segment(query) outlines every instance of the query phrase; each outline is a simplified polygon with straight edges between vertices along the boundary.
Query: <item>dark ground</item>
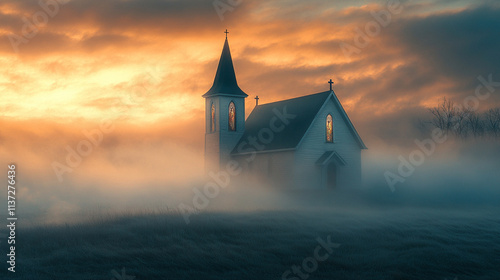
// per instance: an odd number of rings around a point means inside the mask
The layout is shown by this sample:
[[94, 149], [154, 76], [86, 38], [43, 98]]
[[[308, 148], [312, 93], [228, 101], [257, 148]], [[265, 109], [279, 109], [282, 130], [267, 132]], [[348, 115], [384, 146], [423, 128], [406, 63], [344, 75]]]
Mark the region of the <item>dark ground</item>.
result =
[[[34, 226], [18, 229], [16, 274], [6, 272], [7, 264], [0, 275], [2, 279], [93, 279], [139, 280], [170, 279], [282, 279], [283, 273], [295, 265], [302, 266], [304, 259], [314, 256], [314, 251], [318, 244], [318, 238], [340, 244], [325, 261], [319, 262], [316, 270], [307, 274], [308, 279], [409, 279], [413, 280], [430, 279], [448, 280], [485, 279], [500, 279], [500, 208], [490, 207], [472, 207], [460, 210], [420, 208], [373, 208], [342, 210], [337, 209], [308, 211], [277, 211], [237, 213], [204, 213], [191, 216], [191, 223], [187, 225], [181, 215], [174, 213], [157, 213], [108, 218], [98, 217], [87, 223], [52, 226]], [[285, 279], [304, 279], [290, 273]], [[2, 252], [6, 251], [6, 244], [1, 242]]]

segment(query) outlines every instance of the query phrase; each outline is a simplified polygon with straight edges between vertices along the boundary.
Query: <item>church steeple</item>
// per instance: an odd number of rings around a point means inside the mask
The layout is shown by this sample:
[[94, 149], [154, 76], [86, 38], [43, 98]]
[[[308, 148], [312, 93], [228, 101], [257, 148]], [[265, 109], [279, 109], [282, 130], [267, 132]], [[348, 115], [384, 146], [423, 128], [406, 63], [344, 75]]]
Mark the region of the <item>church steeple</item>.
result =
[[237, 83], [236, 77], [231, 55], [228, 41], [227, 36], [223, 48], [213, 85], [209, 91], [202, 96], [206, 98], [213, 96], [220, 95], [240, 97], [247, 97], [248, 95], [240, 89]]
[[206, 129], [205, 138], [205, 165], [208, 171], [213, 171], [222, 170], [231, 159], [231, 152], [244, 133], [245, 129], [245, 100], [248, 95], [241, 90], [238, 86], [234, 69], [227, 37], [226, 38], [215, 77], [213, 85], [209, 91], [202, 96], [205, 98], [205, 125]]

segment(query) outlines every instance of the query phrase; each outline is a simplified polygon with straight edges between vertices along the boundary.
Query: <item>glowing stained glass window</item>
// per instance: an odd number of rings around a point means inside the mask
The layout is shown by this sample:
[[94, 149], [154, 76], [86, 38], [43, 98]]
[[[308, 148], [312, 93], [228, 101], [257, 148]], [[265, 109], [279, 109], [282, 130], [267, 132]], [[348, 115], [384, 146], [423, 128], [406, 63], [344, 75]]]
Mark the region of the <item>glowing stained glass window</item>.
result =
[[334, 143], [333, 142], [333, 120], [331, 115], [329, 113], [326, 118], [326, 142]]
[[229, 107], [229, 118], [228, 116], [229, 131], [236, 131], [236, 122], [235, 117], [236, 119], [235, 112], [235, 106], [233, 102], [230, 102]]
[[212, 102], [211, 109], [211, 119], [210, 128], [210, 132], [215, 132], [215, 106]]

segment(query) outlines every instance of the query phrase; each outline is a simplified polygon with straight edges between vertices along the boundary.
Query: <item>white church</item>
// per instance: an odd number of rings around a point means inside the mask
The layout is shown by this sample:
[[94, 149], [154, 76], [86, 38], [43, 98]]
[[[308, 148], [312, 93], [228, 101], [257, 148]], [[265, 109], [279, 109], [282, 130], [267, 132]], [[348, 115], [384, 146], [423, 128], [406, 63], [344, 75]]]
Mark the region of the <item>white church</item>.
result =
[[366, 148], [332, 88], [332, 81], [330, 80], [330, 90], [323, 92], [266, 104], [259, 104], [256, 96], [256, 106], [245, 121], [245, 99], [249, 96], [238, 87], [227, 37], [226, 38], [213, 85], [203, 96], [206, 100], [205, 111], [206, 124], [205, 145], [205, 164], [207, 171], [216, 171], [224, 169], [229, 161], [238, 163], [245, 173], [265, 179], [280, 187], [301, 188], [347, 188], [361, 185], [361, 151]]

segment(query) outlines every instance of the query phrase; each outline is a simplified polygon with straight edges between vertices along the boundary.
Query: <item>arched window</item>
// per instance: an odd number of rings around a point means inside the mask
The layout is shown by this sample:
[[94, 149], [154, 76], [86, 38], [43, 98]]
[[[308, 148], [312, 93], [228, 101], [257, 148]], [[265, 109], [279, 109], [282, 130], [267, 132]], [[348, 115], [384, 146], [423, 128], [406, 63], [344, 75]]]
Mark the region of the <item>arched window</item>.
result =
[[229, 107], [228, 123], [229, 131], [236, 131], [236, 117], [235, 106], [233, 102], [230, 102]]
[[326, 118], [326, 142], [333, 143], [333, 120], [331, 114], [328, 114]]
[[213, 131], [214, 133], [216, 128], [215, 119], [215, 106], [212, 102], [211, 107], [211, 117], [210, 130], [211, 134]]

